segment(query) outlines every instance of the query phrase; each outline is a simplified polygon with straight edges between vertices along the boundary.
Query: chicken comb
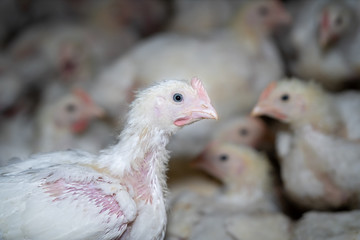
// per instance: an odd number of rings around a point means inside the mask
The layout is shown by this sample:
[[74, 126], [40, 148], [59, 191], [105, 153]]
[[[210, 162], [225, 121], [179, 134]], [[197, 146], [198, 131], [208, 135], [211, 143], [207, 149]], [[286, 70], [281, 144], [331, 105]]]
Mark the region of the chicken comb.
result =
[[322, 15], [321, 22], [321, 27], [322, 29], [326, 29], [326, 30], [328, 29], [330, 25], [329, 12], [326, 10], [325, 10]]
[[277, 85], [277, 83], [275, 82], [271, 82], [263, 91], [260, 96], [259, 101], [263, 101], [263, 100], [267, 99], [273, 90]]
[[208, 102], [210, 102], [210, 99], [202, 83], [199, 78], [195, 77], [194, 76], [191, 80], [191, 85], [197, 92], [200, 98]]
[[93, 102], [90, 96], [83, 90], [79, 88], [77, 88], [73, 90], [73, 94], [79, 98], [84, 102], [87, 104], [93, 104]]

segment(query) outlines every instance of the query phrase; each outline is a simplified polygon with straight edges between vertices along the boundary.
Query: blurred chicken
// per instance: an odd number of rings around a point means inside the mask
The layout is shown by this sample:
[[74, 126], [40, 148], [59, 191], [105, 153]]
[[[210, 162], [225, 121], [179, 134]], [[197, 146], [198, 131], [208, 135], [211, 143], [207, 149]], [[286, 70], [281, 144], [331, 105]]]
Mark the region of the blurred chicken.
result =
[[[101, 29], [107, 34], [111, 33], [116, 35], [120, 32], [129, 31], [136, 36], [136, 38], [147, 36], [155, 33], [163, 28], [170, 14], [170, 4], [168, 1], [158, 0], [145, 1], [119, 0], [106, 0], [98, 1], [90, 0], [85, 8], [85, 22], [91, 25]], [[117, 40], [121, 41], [121, 37]]]
[[195, 35], [205, 35], [209, 34], [216, 29], [224, 27], [230, 20], [234, 15], [238, 9], [242, 1], [222, 0], [195, 0], [197, 1], [189, 0], [175, 0], [174, 3], [174, 15], [169, 25], [169, 30], [178, 32], [183, 33]]
[[242, 240], [282, 240], [290, 240], [291, 238], [292, 223], [290, 219], [284, 215], [280, 213], [263, 213], [259, 214], [237, 216], [234, 216], [228, 219], [227, 220], [226, 228], [229, 233], [233, 238], [231, 239]]
[[286, 139], [282, 141], [288, 146], [282, 150], [282, 176], [286, 190], [292, 199], [302, 206], [317, 209], [335, 208], [347, 205], [354, 207], [359, 206], [359, 188], [360, 180], [358, 172], [360, 168], [360, 146], [359, 121], [356, 125], [353, 120], [358, 120], [360, 113], [354, 110], [358, 108], [354, 102], [360, 103], [360, 94], [351, 100], [347, 108], [340, 110], [337, 106], [345, 106], [344, 101], [337, 105], [337, 98], [329, 94], [316, 84], [303, 82], [296, 79], [292, 79], [271, 84], [264, 90], [256, 106], [253, 110], [253, 115], [266, 115], [290, 125], [292, 133], [284, 135]]
[[[170, 207], [167, 239], [233, 239], [225, 229], [236, 223], [238, 219], [242, 219], [241, 215], [250, 213], [271, 212], [278, 210], [278, 205], [272, 191], [274, 191], [270, 174], [270, 167], [266, 158], [261, 154], [249, 147], [245, 146], [239, 146], [228, 143], [214, 143], [197, 159], [193, 163], [193, 165], [205, 171], [221, 181], [225, 187], [222, 188], [218, 187], [216, 191], [212, 191], [212, 194], [202, 194], [196, 191], [187, 191], [179, 192], [176, 197], [172, 199]], [[261, 220], [256, 218], [262, 226]], [[235, 233], [236, 237], [242, 236]], [[248, 219], [254, 219], [249, 216]]]
[[140, 92], [132, 104], [129, 112], [126, 126], [122, 132], [117, 143], [96, 155], [78, 150], [71, 150], [35, 155], [25, 161], [9, 165], [0, 169], [0, 228], [1, 238], [7, 240], [14, 239], [85, 239], [90, 240], [131, 239], [135, 240], [150, 239], [164, 239], [166, 224], [165, 194], [166, 190], [165, 172], [169, 156], [166, 146], [170, 136], [182, 127], [205, 118], [217, 119], [217, 115], [203, 86], [199, 79], [193, 78], [190, 83], [186, 81], [168, 80]]
[[0, 76], [0, 115], [4, 114], [7, 110], [15, 106], [22, 93], [24, 89], [24, 85], [21, 84], [23, 84], [14, 73], [7, 73], [3, 74], [3, 72]]
[[[108, 110], [114, 116], [118, 116], [127, 106], [122, 102], [132, 100], [132, 90], [138, 86], [143, 87], [150, 85], [157, 79], [175, 78], [184, 79], [197, 76], [205, 80], [204, 84], [208, 90], [221, 117], [225, 119], [237, 113], [249, 110], [255, 102], [258, 94], [271, 81], [282, 75], [282, 65], [276, 50], [269, 38], [270, 34], [278, 25], [289, 21], [289, 17], [279, 1], [260, 0], [258, 1], [247, 1], [241, 8], [229, 27], [223, 30], [215, 32], [206, 38], [196, 38], [172, 34], [164, 34], [150, 39], [141, 44], [128, 54], [103, 72], [94, 87], [92, 94], [97, 102]], [[200, 152], [205, 145], [211, 131], [212, 123], [208, 122], [199, 126], [195, 125], [180, 132], [169, 146], [175, 155], [188, 154], [194, 156]], [[226, 84], [220, 79], [226, 79]], [[187, 149], [186, 153], [183, 149]]]
[[280, 213], [258, 213], [249, 215], [245, 214], [238, 214], [215, 216], [205, 216], [199, 223], [194, 225], [194, 228], [188, 240], [214, 240], [218, 239], [227, 240], [291, 240], [291, 233], [292, 223], [286, 216]]
[[[115, 33], [121, 36], [117, 41], [117, 45], [111, 42], [112, 36], [103, 32], [100, 30], [88, 25], [73, 23], [61, 23], [53, 24], [42, 24], [27, 30], [11, 45], [8, 51], [8, 55], [16, 62], [23, 61], [23, 59], [30, 59], [30, 62], [36, 60], [45, 62], [45, 66], [49, 69], [61, 79], [65, 81], [72, 81], [77, 80], [84, 81], [95, 76], [93, 76], [97, 71], [117, 57], [128, 47], [133, 43], [133, 37], [125, 32]], [[37, 78], [42, 78], [41, 71], [34, 67], [33, 72], [38, 74]]]
[[360, 238], [360, 211], [356, 211], [327, 213], [325, 212], [309, 212], [304, 215], [294, 227], [294, 233], [293, 240], [302, 240], [306, 239], [317, 240], [355, 240]]
[[2, 0], [0, 3], [0, 47], [4, 49], [25, 29], [33, 26], [41, 22], [56, 22], [79, 18], [80, 10], [90, 1], [78, 1], [58, 0], [54, 0], [50, 2], [46, 0], [38, 0], [24, 1]]
[[28, 112], [22, 109], [20, 112], [8, 117], [0, 117], [0, 127], [2, 134], [0, 141], [0, 165], [6, 165], [9, 159], [13, 157], [25, 158], [36, 152], [44, 152], [60, 150], [65, 150], [69, 148], [76, 148], [94, 153], [96, 153], [100, 150], [114, 138], [110, 132], [111, 128], [105, 124], [99, 121], [96, 122], [92, 121], [104, 115], [104, 111], [93, 102], [86, 92], [76, 88], [73, 92], [45, 104], [40, 104], [35, 112]]
[[213, 142], [224, 143], [231, 143], [237, 145], [246, 145], [259, 150], [270, 150], [272, 143], [274, 139], [273, 133], [268, 128], [264, 121], [259, 118], [244, 115], [231, 118], [231, 119], [218, 122], [217, 127], [214, 131], [211, 141], [208, 145], [210, 146]]
[[271, 168], [267, 159], [264, 155], [257, 152], [251, 148], [246, 146], [239, 146], [227, 143], [215, 144], [206, 149], [202, 154], [193, 164], [221, 181], [224, 185], [223, 192], [219, 193], [213, 201], [215, 203], [210, 205], [211, 211], [215, 210], [248, 212], [265, 211], [274, 211], [279, 209], [278, 203], [274, 192], [274, 188], [271, 174]]
[[326, 88], [332, 90], [338, 90], [343, 88], [350, 84], [360, 86], [357, 80], [360, 75], [359, 69], [360, 63], [358, 42], [360, 37], [360, 21], [359, 17], [360, 9], [358, 1], [347, 0], [343, 1], [331, 0], [319, 0], [317, 1], [294, 2], [294, 6], [295, 16], [294, 23], [288, 35], [283, 37], [289, 39], [288, 45], [287, 57], [290, 63], [290, 71], [297, 76], [306, 79], [313, 79], [320, 82]]
[[82, 139], [82, 134], [88, 129], [90, 122], [94, 119], [104, 115], [104, 111], [96, 105], [84, 90], [76, 89], [72, 93], [62, 97], [54, 103], [48, 104], [40, 108], [36, 125], [37, 130], [36, 137], [35, 152], [46, 152], [60, 150], [65, 150], [69, 148], [76, 148], [95, 153], [101, 149], [102, 143], [98, 136], [93, 136], [93, 144], [90, 140]]
[[197, 192], [191, 191], [184, 191], [180, 192], [170, 199], [169, 204], [168, 219], [168, 223], [166, 235], [165, 239], [170, 240], [175, 240], [188, 239], [193, 230], [195, 225], [200, 223], [203, 217], [202, 208], [208, 203], [209, 199], [205, 196]]
[[32, 144], [34, 140], [34, 127], [35, 123], [31, 115], [26, 112], [22, 111], [11, 117], [0, 116], [0, 133], [1, 131], [0, 140], [0, 166], [4, 166], [14, 161], [10, 159], [15, 157], [24, 158], [28, 157], [29, 155], [33, 153]]

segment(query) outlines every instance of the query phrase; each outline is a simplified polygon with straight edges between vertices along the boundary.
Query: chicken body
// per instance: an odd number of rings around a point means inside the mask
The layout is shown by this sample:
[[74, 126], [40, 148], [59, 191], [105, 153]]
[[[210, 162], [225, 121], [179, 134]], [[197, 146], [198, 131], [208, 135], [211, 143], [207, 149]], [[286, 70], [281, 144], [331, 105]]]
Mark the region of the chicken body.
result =
[[215, 212], [219, 210], [223, 212], [237, 212], [277, 211], [278, 204], [274, 193], [273, 195], [274, 188], [271, 176], [271, 168], [266, 157], [247, 146], [239, 146], [229, 143], [218, 143], [210, 146], [202, 154], [193, 164], [218, 179], [224, 184], [224, 188], [213, 198], [213, 204], [208, 204], [205, 211]]
[[290, 71], [296, 76], [306, 79], [313, 79], [319, 82], [328, 89], [333, 90], [338, 90], [344, 88], [349, 83], [354, 84], [359, 75], [359, 66], [360, 62], [358, 56], [359, 51], [358, 42], [360, 36], [359, 21], [359, 6], [358, 1], [346, 0], [347, 1], [325, 0], [316, 1], [294, 2], [294, 13], [295, 17], [293, 25], [288, 35], [290, 48], [288, 56], [290, 61]]
[[130, 110], [126, 126], [119, 138], [118, 143], [102, 151], [98, 156], [85, 152], [73, 150], [36, 155], [22, 162], [8, 165], [0, 170], [0, 196], [1, 200], [0, 211], [0, 236], [4, 239], [155, 239], [163, 239], [166, 225], [166, 213], [164, 199], [164, 191], [166, 191], [165, 172], [168, 159], [168, 153], [165, 147], [171, 135], [180, 127], [204, 118], [217, 118], [217, 115], [204, 88], [198, 79], [192, 79], [191, 85], [184, 81], [169, 80], [147, 89], [139, 93]]
[[[252, 113], [259, 115], [267, 115], [290, 125], [292, 133], [281, 134], [278, 141], [286, 146], [280, 146], [282, 159], [282, 177], [287, 191], [294, 200], [301, 205], [310, 208], [321, 209], [336, 208], [346, 205], [355, 207], [359, 204], [358, 191], [358, 186], [360, 179], [357, 173], [360, 166], [359, 135], [355, 136], [359, 125], [354, 124], [354, 120], [345, 120], [349, 118], [358, 119], [358, 113], [354, 111], [353, 104], [360, 101], [360, 94], [355, 98], [352, 94], [352, 101], [346, 101], [347, 94], [335, 96], [329, 94], [315, 84], [293, 79], [270, 85], [263, 93]], [[338, 107], [343, 106], [341, 111]]]
[[228, 23], [231, 18], [236, 12], [238, 8], [242, 1], [214, 0], [210, 1], [206, 0], [191, 1], [187, 0], [178, 0], [174, 2], [174, 16], [170, 24], [170, 30], [183, 33], [192, 34], [204, 35], [211, 34], [211, 32], [218, 28], [224, 27]]
[[321, 240], [325, 239], [338, 240], [359, 239], [360, 235], [359, 231], [360, 229], [359, 219], [360, 217], [360, 212], [357, 210], [353, 211], [344, 212], [318, 212], [314, 211], [306, 213], [299, 221], [295, 224], [294, 229], [293, 239], [296, 240], [304, 239]]

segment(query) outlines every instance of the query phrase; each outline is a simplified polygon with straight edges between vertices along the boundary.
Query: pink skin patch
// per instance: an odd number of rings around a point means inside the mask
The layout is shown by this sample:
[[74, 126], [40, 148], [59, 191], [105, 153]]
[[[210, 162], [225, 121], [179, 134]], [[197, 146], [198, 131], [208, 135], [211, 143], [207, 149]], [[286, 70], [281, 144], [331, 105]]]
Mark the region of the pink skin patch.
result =
[[152, 204], [153, 200], [153, 198], [151, 186], [153, 184], [153, 180], [149, 179], [150, 171], [150, 165], [154, 163], [150, 162], [152, 155], [151, 151], [150, 153], [147, 153], [144, 159], [144, 162], [141, 164], [139, 169], [131, 174], [128, 174], [124, 176], [124, 180], [134, 188], [136, 198], [135, 201], [138, 200], [145, 201], [143, 202], [148, 203]]
[[60, 179], [54, 182], [47, 183], [43, 186], [46, 191], [45, 192], [55, 199], [52, 201], [60, 201], [64, 199], [70, 198], [75, 201], [81, 198], [83, 199], [87, 199], [89, 204], [94, 204], [99, 210], [99, 214], [106, 212], [109, 216], [109, 220], [112, 215], [115, 215], [117, 219], [124, 215], [124, 214], [115, 198], [116, 194], [105, 194], [97, 185], [98, 182], [104, 182], [100, 178], [95, 181], [89, 181], [91, 182], [83, 181], [74, 181], [68, 182], [64, 179]]

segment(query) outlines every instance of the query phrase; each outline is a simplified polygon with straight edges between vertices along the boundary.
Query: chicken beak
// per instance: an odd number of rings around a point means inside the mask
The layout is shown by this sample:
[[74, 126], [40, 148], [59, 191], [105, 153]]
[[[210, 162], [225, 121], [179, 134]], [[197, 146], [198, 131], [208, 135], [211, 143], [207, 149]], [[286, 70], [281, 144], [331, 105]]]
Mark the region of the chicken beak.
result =
[[175, 120], [174, 124], [177, 126], [182, 126], [198, 121], [202, 119], [213, 119], [218, 120], [218, 115], [214, 107], [209, 103], [203, 103], [199, 106], [201, 107], [196, 107], [194, 108], [182, 117], [179, 118]]
[[291, 23], [292, 21], [292, 19], [289, 13], [287, 13], [284, 9], [283, 11], [279, 12], [279, 16], [278, 14], [277, 20], [278, 24], [285, 25], [287, 25]]
[[283, 3], [277, 2], [276, 13], [275, 25], [287, 25], [291, 23], [292, 22], [292, 18], [291, 16], [282, 4]]
[[206, 163], [207, 153], [208, 152], [215, 146], [217, 142], [213, 141], [211, 141], [211, 142], [207, 144], [202, 152], [193, 159], [190, 163], [190, 167], [198, 169], [205, 169], [208, 164]]
[[91, 106], [88, 110], [90, 115], [96, 118], [100, 118], [105, 116], [105, 112], [101, 107], [95, 105]]
[[196, 120], [205, 119], [213, 119], [218, 120], [218, 115], [214, 107], [210, 104], [202, 104], [200, 108], [198, 109], [193, 110], [191, 114], [192, 118]]
[[190, 162], [190, 167], [193, 168], [198, 169], [202, 169], [204, 164], [204, 153], [202, 153]]
[[251, 113], [251, 116], [255, 117], [264, 116], [268, 116], [282, 121], [286, 121], [287, 119], [287, 115], [284, 114], [274, 107], [269, 104], [262, 102], [260, 102], [254, 107]]
[[321, 30], [319, 36], [319, 43], [322, 49], [325, 50], [329, 48], [336, 40], [336, 35], [335, 35], [330, 32], [326, 30]]
[[263, 109], [265, 108], [259, 105], [256, 105], [253, 109], [251, 113], [251, 116], [254, 117], [258, 117], [263, 115], [267, 112]]

